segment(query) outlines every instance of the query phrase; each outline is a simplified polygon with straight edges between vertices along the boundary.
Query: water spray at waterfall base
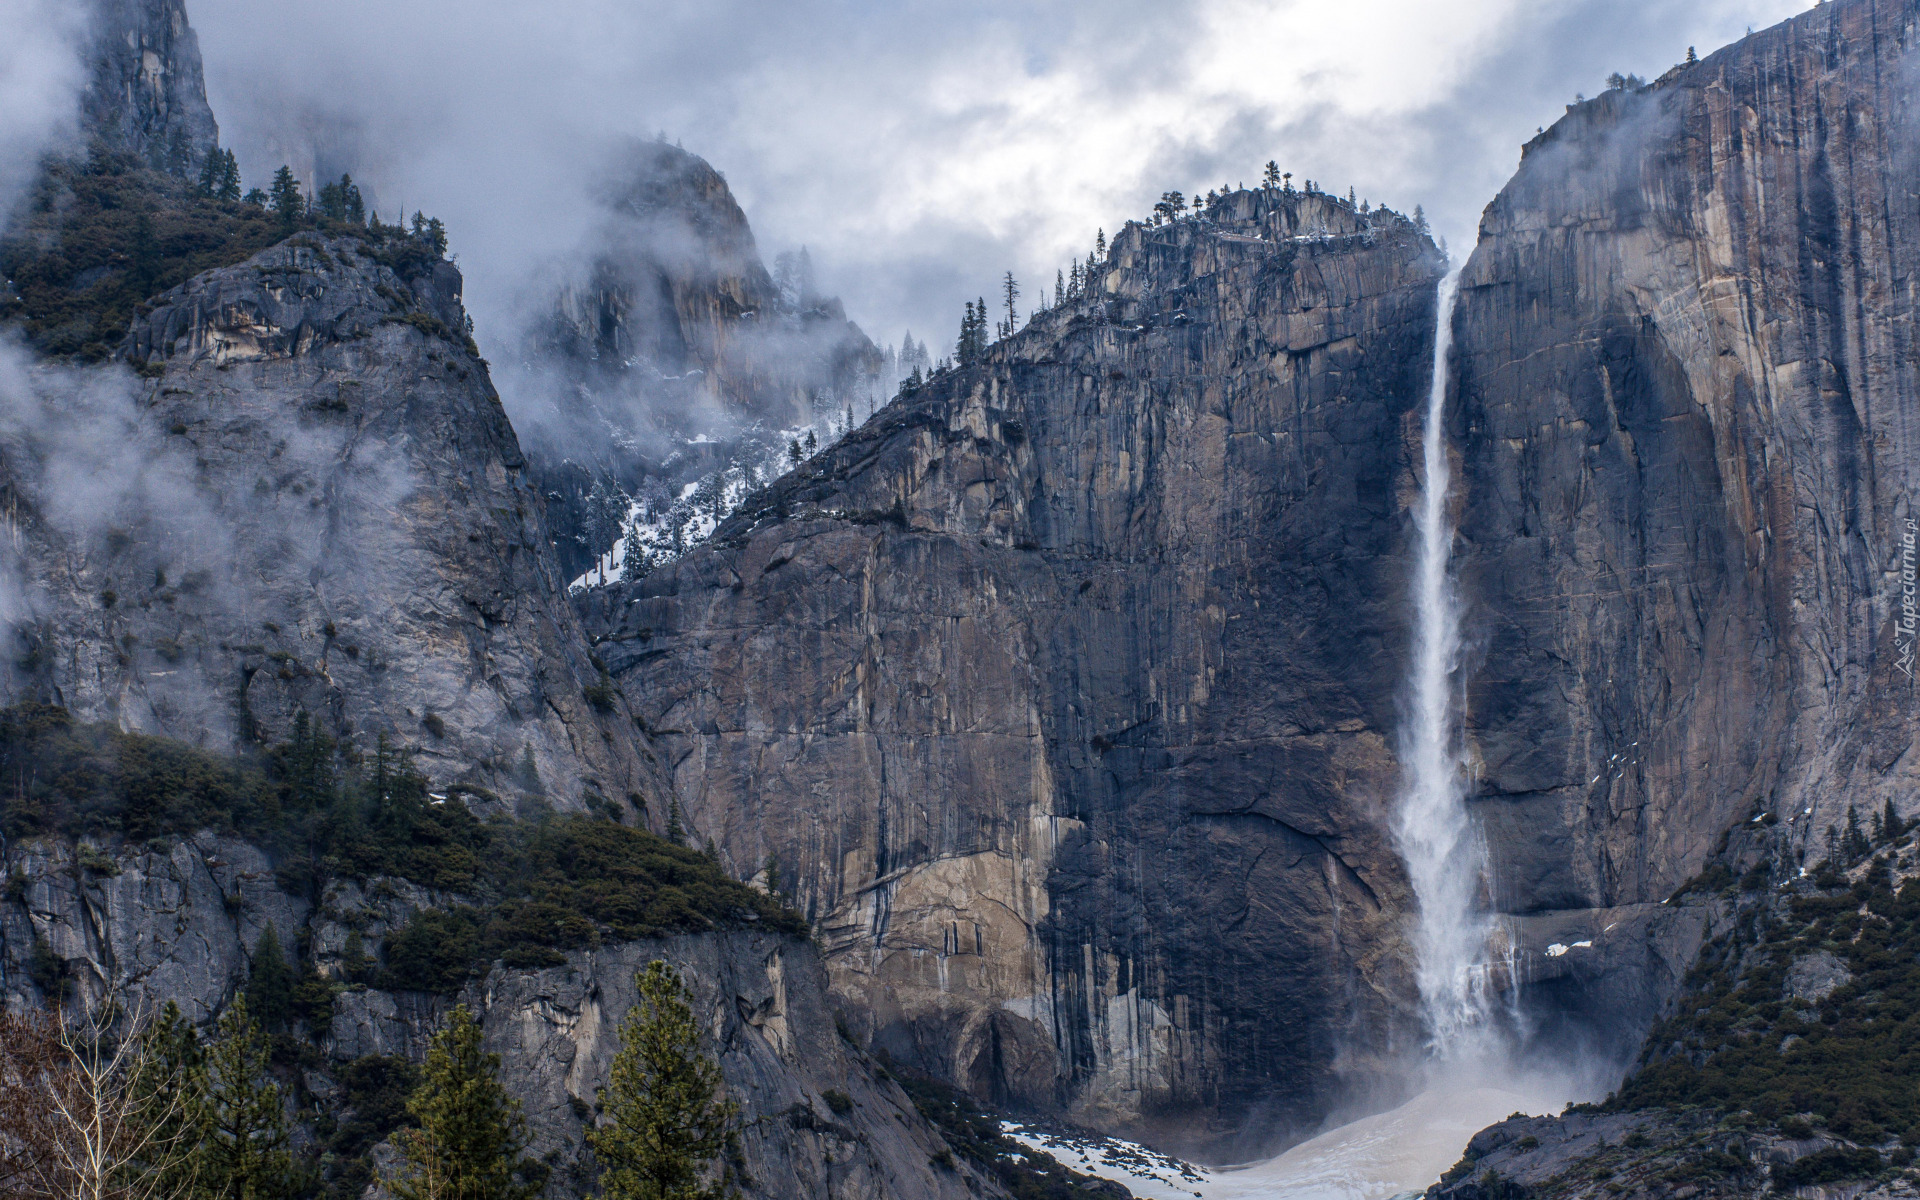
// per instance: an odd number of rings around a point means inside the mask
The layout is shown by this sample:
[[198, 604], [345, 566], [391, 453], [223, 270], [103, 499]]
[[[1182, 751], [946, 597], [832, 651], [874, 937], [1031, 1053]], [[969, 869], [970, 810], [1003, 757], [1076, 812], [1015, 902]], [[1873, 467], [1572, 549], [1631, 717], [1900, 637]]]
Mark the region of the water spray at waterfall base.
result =
[[1496, 944], [1510, 945], [1483, 902], [1490, 880], [1488, 852], [1468, 810], [1469, 780], [1461, 730], [1461, 607], [1450, 568], [1455, 531], [1450, 516], [1451, 471], [1444, 424], [1458, 270], [1454, 268], [1438, 284], [1433, 369], [1424, 415], [1421, 490], [1414, 514], [1415, 539], [1409, 595], [1412, 636], [1398, 744], [1401, 778], [1390, 825], [1418, 904], [1410, 932], [1425, 1036], [1424, 1053], [1408, 1064], [1404, 1104], [1327, 1130], [1267, 1161], [1215, 1174], [1200, 1192], [1208, 1200], [1387, 1200], [1418, 1195], [1452, 1163], [1473, 1133], [1515, 1112], [1557, 1112], [1568, 1101], [1591, 1098], [1606, 1090], [1606, 1065], [1559, 1058], [1528, 1062], [1519, 1047], [1524, 1034], [1514, 1013], [1499, 1004], [1498, 990], [1518, 987], [1516, 964]]
[[1458, 268], [1449, 271], [1438, 285], [1433, 363], [1422, 438], [1422, 488], [1415, 514], [1416, 543], [1410, 592], [1413, 632], [1405, 717], [1399, 739], [1402, 779], [1392, 830], [1420, 908], [1413, 936], [1422, 1011], [1433, 1057], [1443, 1061], [1486, 1052], [1490, 1035], [1487, 954], [1490, 923], [1477, 904], [1486, 875], [1485, 850], [1468, 814], [1466, 770], [1459, 741], [1455, 699], [1460, 647], [1460, 612], [1449, 567], [1454, 533], [1448, 509], [1451, 480], [1444, 421], [1453, 312], [1458, 280]]

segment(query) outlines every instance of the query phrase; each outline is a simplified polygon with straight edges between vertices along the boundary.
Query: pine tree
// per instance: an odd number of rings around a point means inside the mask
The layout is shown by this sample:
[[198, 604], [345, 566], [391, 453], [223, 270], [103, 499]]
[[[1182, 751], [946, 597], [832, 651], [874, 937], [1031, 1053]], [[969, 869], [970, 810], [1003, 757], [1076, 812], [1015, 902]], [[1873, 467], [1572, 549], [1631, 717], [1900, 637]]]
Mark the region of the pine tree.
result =
[[1008, 337], [1017, 329], [1017, 316], [1016, 301], [1021, 292], [1010, 269], [1005, 273], [1002, 284], [1002, 292], [1007, 314], [1004, 327]]
[[722, 1200], [737, 1194], [725, 1170], [715, 1172], [714, 1163], [734, 1142], [738, 1105], [716, 1098], [722, 1081], [718, 1066], [701, 1048], [699, 1029], [681, 979], [668, 964], [655, 959], [636, 978], [640, 998], [620, 1025], [621, 1047], [614, 1059], [609, 1086], [599, 1091], [607, 1121], [587, 1136], [605, 1170], [601, 1185], [607, 1200]]
[[1054, 293], [1054, 300], [1057, 305], [1067, 295], [1067, 283], [1065, 273], [1057, 269], [1056, 274], [1056, 287]]
[[242, 193], [242, 183], [236, 155], [229, 149], [222, 152], [223, 160], [221, 177], [215, 193], [217, 199], [223, 202], [232, 203], [240, 200]]
[[807, 248], [804, 244], [798, 253], [795, 272], [799, 301], [802, 308], [810, 308], [819, 302], [810, 255]]
[[287, 1123], [279, 1087], [270, 1074], [270, 1049], [265, 1035], [250, 1017], [245, 994], [237, 996], [218, 1024], [216, 1038], [206, 1053], [203, 1069], [204, 1136], [198, 1173], [201, 1185], [213, 1195], [234, 1200], [275, 1200], [292, 1195], [292, 1164]]
[[168, 141], [164, 162], [166, 172], [179, 180], [187, 180], [192, 167], [192, 146], [183, 128], [176, 128]]
[[336, 795], [336, 782], [333, 769], [333, 743], [331, 739], [315, 731], [309, 713], [302, 709], [296, 711], [290, 743], [281, 752], [281, 769], [289, 788], [289, 807], [297, 811], [310, 811], [330, 807]]
[[273, 1032], [283, 1028], [291, 1013], [294, 984], [294, 976], [283, 955], [275, 926], [270, 922], [261, 934], [255, 947], [246, 994], [248, 1010], [266, 1031]]
[[779, 860], [776, 853], [770, 851], [766, 857], [763, 868], [766, 888], [768, 895], [777, 899], [780, 895], [780, 884], [781, 880]]
[[977, 302], [971, 301], [967, 302], [956, 352], [956, 358], [959, 366], [964, 369], [978, 364], [983, 360], [988, 344], [986, 308], [983, 298]]
[[1107, 241], [1104, 234], [1103, 228], [1097, 232], [1095, 251], [1095, 255], [1096, 259], [1105, 257], [1107, 250]]
[[1282, 180], [1282, 174], [1278, 166], [1277, 161], [1269, 160], [1264, 169], [1262, 180], [1263, 187], [1270, 189], [1278, 187]]
[[681, 812], [677, 798], [671, 799], [665, 835], [667, 839], [677, 845], [682, 844], [685, 836], [685, 829]]
[[1862, 829], [1857, 808], [1850, 804], [1843, 839], [1843, 849], [1847, 860], [1851, 862], [1863, 857], [1871, 851], [1871, 845]]
[[1884, 810], [1881, 817], [1882, 835], [1885, 839], [1890, 841], [1898, 838], [1906, 832], [1906, 825], [1898, 813], [1890, 797], [1885, 803]]
[[521, 1177], [526, 1136], [520, 1103], [507, 1095], [499, 1080], [500, 1056], [482, 1051], [482, 1032], [464, 1004], [452, 1011], [445, 1026], [433, 1035], [421, 1075], [421, 1083], [407, 1101], [407, 1110], [417, 1126], [398, 1132], [393, 1139], [405, 1158], [405, 1173], [384, 1182], [398, 1200], [529, 1200], [538, 1191]]
[[305, 208], [300, 185], [288, 166], [283, 165], [276, 171], [268, 194], [270, 210], [279, 217], [283, 227], [289, 229], [296, 225], [304, 214]]
[[351, 178], [350, 174], [343, 173], [341, 181], [344, 203], [343, 219], [355, 225], [365, 225], [367, 216], [364, 198], [360, 190]]
[[197, 185], [197, 191], [201, 196], [210, 198], [216, 195], [224, 177], [225, 153], [216, 147], [209, 150], [203, 162]]
[[818, 441], [813, 429], [809, 428], [806, 434], [803, 445], [805, 452], [810, 456], [818, 449]]
[[207, 1131], [204, 1091], [204, 1051], [194, 1028], [171, 999], [143, 1035], [138, 1064], [130, 1085], [141, 1125], [136, 1141], [142, 1146], [140, 1168], [158, 1174], [158, 1184], [152, 1195], [183, 1198], [194, 1195]]

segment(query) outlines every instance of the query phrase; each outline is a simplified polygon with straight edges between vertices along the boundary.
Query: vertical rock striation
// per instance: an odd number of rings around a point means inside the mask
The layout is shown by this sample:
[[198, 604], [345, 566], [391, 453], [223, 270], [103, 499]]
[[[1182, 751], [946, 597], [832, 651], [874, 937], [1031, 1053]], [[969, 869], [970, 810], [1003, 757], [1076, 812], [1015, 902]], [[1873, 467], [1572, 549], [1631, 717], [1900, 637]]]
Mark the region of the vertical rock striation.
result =
[[[804, 1200], [946, 1200], [1007, 1194], [963, 1162], [937, 1167], [948, 1147], [900, 1087], [837, 1035], [818, 952], [807, 942], [774, 934], [712, 933], [614, 945], [569, 955], [567, 965], [538, 971], [497, 969], [453, 998], [353, 985], [336, 993], [327, 1027], [317, 1033], [321, 1052], [303, 1061], [299, 1084], [306, 1112], [342, 1121], [343, 1069], [368, 1055], [400, 1055], [418, 1063], [452, 1003], [466, 1002], [483, 1023], [487, 1049], [501, 1054], [504, 1085], [525, 1107], [532, 1154], [555, 1168], [546, 1194], [573, 1197], [590, 1190], [597, 1173], [583, 1137], [598, 1089], [607, 1083], [619, 1023], [635, 1000], [635, 974], [656, 957], [680, 971], [724, 1077], [726, 1094], [742, 1108], [741, 1156], [746, 1196]], [[341, 948], [357, 933], [370, 953], [416, 908], [445, 901], [401, 880], [335, 881], [315, 902], [282, 890], [266, 854], [243, 842], [203, 834], [159, 850], [127, 848], [117, 855], [59, 840], [6, 848], [0, 866], [10, 883], [0, 902], [0, 995], [10, 1007], [42, 1002], [63, 986], [91, 1005], [110, 995], [134, 1011], [150, 1011], [173, 999], [189, 1020], [207, 1026], [244, 985], [261, 935], [270, 924], [283, 945], [312, 945], [322, 975], [342, 978]]]
[[1202, 219], [1125, 230], [1086, 295], [1040, 315], [977, 368], [945, 374], [749, 504], [705, 547], [631, 587], [597, 590], [580, 601], [602, 657], [667, 756], [690, 823], [744, 871], [776, 855], [781, 879], [820, 925], [837, 990], [857, 1003], [874, 1043], [1003, 1102], [1064, 1106], [1085, 1119], [1198, 1146], [1250, 1120], [1257, 1135], [1308, 1117], [1333, 1084], [1343, 1054], [1362, 1065], [1393, 1039], [1409, 988], [1397, 928], [1406, 887], [1379, 818], [1394, 786], [1389, 737], [1403, 638], [1401, 516], [1440, 259], [1404, 218], [1362, 214], [1322, 193], [1234, 193]]
[[105, 720], [215, 748], [287, 739], [297, 710], [307, 710], [325, 730], [370, 751], [381, 736], [414, 750], [432, 777], [576, 806], [591, 791], [616, 802], [648, 793], [643, 752], [613, 697], [589, 703], [598, 675], [567, 604], [517, 439], [465, 332], [458, 270], [412, 243], [382, 243], [301, 236], [158, 297], [130, 335], [126, 351], [146, 377], [42, 369], [10, 403], [0, 426], [0, 477], [7, 500], [19, 650], [10, 666], [13, 691], [59, 702], [84, 720]]
[[197, 37], [188, 23], [183, 0], [92, 0], [92, 71], [81, 105], [89, 130], [115, 147], [144, 158], [163, 157], [176, 150], [184, 152], [194, 170], [218, 141], [217, 125], [205, 95]]
[[1529, 145], [1517, 176], [1487, 210], [1461, 286], [1453, 439], [1460, 457], [1461, 570], [1481, 653], [1472, 667], [1468, 718], [1502, 907], [1519, 915], [1524, 942], [1596, 943], [1528, 961], [1557, 1004], [1589, 1012], [1632, 1040], [1690, 958], [1691, 935], [1655, 918], [1661, 900], [1701, 866], [1728, 826], [1766, 809], [1793, 823], [1806, 862], [1824, 858], [1827, 825], [1910, 798], [1917, 784], [1911, 634], [1900, 632], [1903, 552], [1920, 512], [1911, 493], [1920, 459], [1912, 269], [1917, 256], [1915, 4], [1835, 0], [1640, 88], [1611, 91], [1579, 106]]

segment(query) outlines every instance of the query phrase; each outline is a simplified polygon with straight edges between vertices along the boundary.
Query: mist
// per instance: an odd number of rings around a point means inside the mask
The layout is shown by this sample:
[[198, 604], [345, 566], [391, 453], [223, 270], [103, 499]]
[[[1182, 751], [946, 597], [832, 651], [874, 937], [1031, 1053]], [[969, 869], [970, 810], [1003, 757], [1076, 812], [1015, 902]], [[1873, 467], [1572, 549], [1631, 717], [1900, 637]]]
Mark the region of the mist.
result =
[[958, 9], [922, 3], [789, 6], [739, 0], [696, 6], [580, 0], [533, 8], [489, 0], [460, 5], [357, 0], [311, 5], [192, 0], [214, 109], [252, 184], [283, 162], [324, 176], [351, 169], [386, 217], [403, 206], [443, 216], [451, 228], [483, 346], [498, 352], [516, 283], [545, 260], [574, 251], [596, 218], [586, 184], [611, 138], [665, 133], [722, 170], [752, 220], [763, 254], [809, 246], [826, 290], [883, 345], [907, 332], [945, 347], [965, 299], [990, 293], [1003, 270], [1014, 270], [1030, 301], [1104, 229], [1147, 213], [1160, 193], [1253, 181], [1270, 157], [1301, 179], [1410, 212], [1418, 203], [1456, 248], [1470, 242], [1480, 210], [1514, 168], [1521, 143], [1616, 70], [1648, 76], [1809, 6], [1804, 0], [1575, 0], [1544, 6], [1489, 0], [1433, 5], [1406, 0], [1363, 0], [1336, 7], [1237, 0], [991, 3]]
[[61, 0], [10, 0], [0, 7], [0, 112], [6, 115], [0, 122], [0, 226], [36, 179], [41, 156], [54, 142], [71, 136], [76, 128], [77, 100], [86, 77], [82, 56], [86, 31], [86, 8]]

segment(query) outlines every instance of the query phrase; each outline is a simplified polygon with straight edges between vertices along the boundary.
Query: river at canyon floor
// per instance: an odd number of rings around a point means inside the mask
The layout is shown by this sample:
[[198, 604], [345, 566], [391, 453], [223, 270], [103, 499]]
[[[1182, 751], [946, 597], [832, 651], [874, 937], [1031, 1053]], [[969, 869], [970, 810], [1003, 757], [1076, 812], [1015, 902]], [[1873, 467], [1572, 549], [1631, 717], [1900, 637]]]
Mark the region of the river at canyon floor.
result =
[[1473, 1134], [1512, 1115], [1559, 1113], [1569, 1102], [1594, 1099], [1607, 1089], [1592, 1071], [1545, 1072], [1461, 1067], [1435, 1073], [1435, 1082], [1398, 1107], [1347, 1122], [1300, 1143], [1270, 1159], [1232, 1168], [1198, 1168], [1122, 1141], [1087, 1142], [1014, 1127], [1007, 1131], [1029, 1146], [1048, 1151], [1070, 1168], [1122, 1182], [1141, 1200], [1383, 1200], [1420, 1195], [1457, 1161]]

